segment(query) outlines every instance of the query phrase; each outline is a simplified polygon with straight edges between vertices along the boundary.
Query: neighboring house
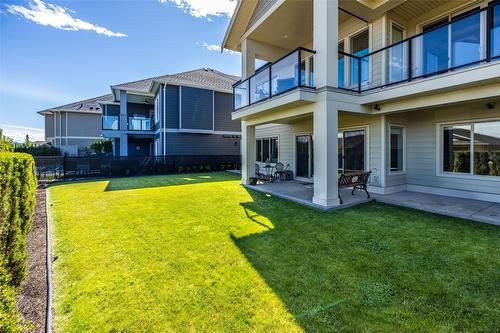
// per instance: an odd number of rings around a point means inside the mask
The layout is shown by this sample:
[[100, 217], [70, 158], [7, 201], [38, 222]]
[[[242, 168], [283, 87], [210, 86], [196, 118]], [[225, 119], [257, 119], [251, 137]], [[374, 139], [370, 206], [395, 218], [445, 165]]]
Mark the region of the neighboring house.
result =
[[[242, 80], [234, 86], [234, 106], [233, 119], [242, 121], [242, 183], [255, 175], [255, 163], [280, 161], [289, 164], [297, 179], [314, 181], [313, 203], [325, 207], [338, 206], [338, 173], [362, 170], [371, 170], [369, 191], [384, 194], [408, 190], [500, 202], [500, 60], [500, 3], [488, 1], [436, 0], [403, 1], [330, 0], [326, 1], [260, 0], [239, 1], [226, 33], [222, 47], [242, 53]], [[256, 58], [269, 63], [256, 70]]]
[[111, 139], [113, 143], [113, 153], [117, 156], [214, 155], [240, 155], [240, 120], [231, 120], [232, 104], [232, 84], [239, 78], [211, 69], [203, 68], [197, 70], [136, 81], [111, 86], [111, 94], [42, 111], [40, 113], [45, 116], [45, 128], [46, 140], [73, 155], [96, 140], [103, 137]]

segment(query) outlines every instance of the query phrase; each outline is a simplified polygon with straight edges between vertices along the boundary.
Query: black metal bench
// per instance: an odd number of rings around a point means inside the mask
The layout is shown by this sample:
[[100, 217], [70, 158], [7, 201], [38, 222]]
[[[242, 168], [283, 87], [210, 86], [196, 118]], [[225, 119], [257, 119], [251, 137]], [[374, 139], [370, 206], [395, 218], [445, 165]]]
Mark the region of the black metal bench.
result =
[[345, 188], [353, 187], [352, 191], [352, 195], [354, 195], [354, 191], [358, 189], [360, 190], [364, 190], [368, 198], [371, 198], [367, 190], [367, 185], [371, 171], [366, 172], [356, 172], [341, 174], [338, 183], [338, 188], [339, 192], [338, 196], [341, 204], [344, 204], [340, 195], [340, 189]]

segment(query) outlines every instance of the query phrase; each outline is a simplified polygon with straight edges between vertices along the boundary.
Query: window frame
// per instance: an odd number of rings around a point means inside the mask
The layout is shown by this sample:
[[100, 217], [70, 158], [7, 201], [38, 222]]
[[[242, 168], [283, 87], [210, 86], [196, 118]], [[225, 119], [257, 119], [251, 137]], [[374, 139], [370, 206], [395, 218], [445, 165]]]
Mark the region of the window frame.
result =
[[[389, 129], [388, 135], [389, 147], [388, 151], [389, 155], [388, 166], [389, 170], [388, 171], [389, 176], [398, 175], [405, 175], [406, 173], [406, 168], [407, 162], [406, 164], [407, 148], [407, 127], [404, 125], [395, 124], [389, 123], [388, 129]], [[402, 170], [398, 170], [394, 171], [391, 170], [392, 147], [391, 134], [391, 129], [393, 128], [397, 128], [402, 129], [402, 134], [403, 154], [402, 161], [403, 165]]]
[[[436, 153], [436, 176], [467, 179], [495, 181], [500, 182], [500, 176], [480, 175], [474, 174], [474, 154], [475, 138], [474, 125], [480, 123], [496, 122], [500, 121], [500, 117], [496, 117], [490, 118], [468, 120], [449, 122], [436, 123], [436, 142], [437, 146]], [[443, 170], [443, 156], [444, 152], [443, 148], [444, 134], [444, 128], [448, 126], [454, 126], [471, 126], [470, 155], [470, 172], [468, 173], [449, 172]]]
[[155, 97], [154, 104], [154, 121], [155, 125], [159, 123], [160, 121], [160, 112], [161, 106], [160, 99], [161, 89], [159, 89], [158, 93]]
[[[267, 137], [262, 137], [256, 138], [256, 144], [255, 149], [256, 155], [255, 155], [257, 164], [258, 163], [266, 163], [266, 158], [264, 158], [264, 140], [268, 140], [268, 154], [267, 158], [269, 158], [269, 164], [275, 164], [279, 162], [280, 160], [280, 143], [279, 136], [265, 136]], [[271, 162], [272, 151], [271, 149], [272, 145], [271, 143], [273, 139], [276, 140], [277, 154], [277, 161], [275, 162]], [[257, 156], [259, 152], [258, 148], [258, 142], [260, 142], [261, 147], [260, 151], [260, 155], [258, 158]]]

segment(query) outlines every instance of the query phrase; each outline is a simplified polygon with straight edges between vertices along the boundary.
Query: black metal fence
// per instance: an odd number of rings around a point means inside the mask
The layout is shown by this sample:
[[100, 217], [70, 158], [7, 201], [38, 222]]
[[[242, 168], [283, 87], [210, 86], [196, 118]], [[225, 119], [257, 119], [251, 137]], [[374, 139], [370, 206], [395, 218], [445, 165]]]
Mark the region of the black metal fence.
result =
[[205, 156], [178, 155], [176, 156], [121, 157], [105, 156], [71, 157], [65, 156], [34, 156], [37, 175], [38, 179], [58, 179], [92, 177], [121, 177], [143, 175], [170, 174], [198, 172], [223, 171], [227, 170], [240, 169], [241, 165], [241, 159], [240, 155]]

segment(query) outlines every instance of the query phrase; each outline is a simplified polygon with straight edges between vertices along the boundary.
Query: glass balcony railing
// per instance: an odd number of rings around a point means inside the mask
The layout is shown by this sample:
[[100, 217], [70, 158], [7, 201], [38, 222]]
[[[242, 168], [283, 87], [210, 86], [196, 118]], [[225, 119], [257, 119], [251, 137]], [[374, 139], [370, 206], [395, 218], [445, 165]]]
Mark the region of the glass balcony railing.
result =
[[102, 129], [105, 130], [119, 130], [119, 116], [115, 116], [105, 115], [106, 116], [102, 116]]
[[[351, 54], [339, 51], [338, 64], [338, 70], [339, 88], [357, 92], [361, 92], [440, 74], [457, 69], [475, 65], [500, 58], [500, 2], [459, 17], [441, 25], [432, 28], [422, 33], [365, 55]], [[483, 27], [485, 21], [487, 29]]]
[[152, 126], [153, 122], [151, 118], [147, 117], [128, 117], [128, 130], [141, 131], [149, 131], [154, 130]]
[[233, 101], [234, 111], [244, 107], [270, 98], [284, 93], [299, 87], [308, 87], [312, 88], [314, 84], [313, 57], [315, 52], [304, 48], [298, 48], [272, 64], [268, 64], [261, 68], [253, 75], [248, 78], [233, 85]]

